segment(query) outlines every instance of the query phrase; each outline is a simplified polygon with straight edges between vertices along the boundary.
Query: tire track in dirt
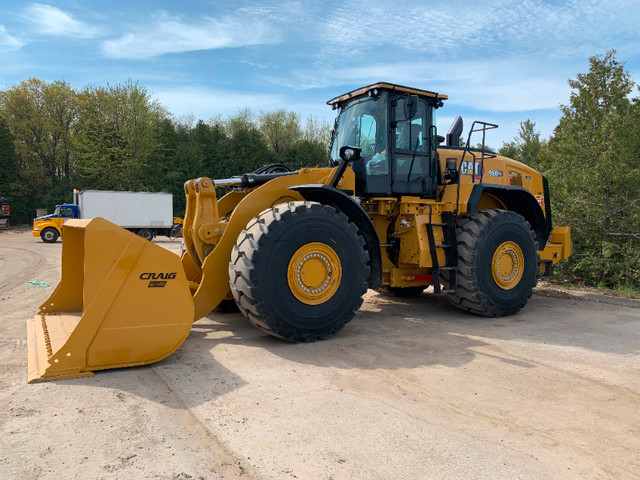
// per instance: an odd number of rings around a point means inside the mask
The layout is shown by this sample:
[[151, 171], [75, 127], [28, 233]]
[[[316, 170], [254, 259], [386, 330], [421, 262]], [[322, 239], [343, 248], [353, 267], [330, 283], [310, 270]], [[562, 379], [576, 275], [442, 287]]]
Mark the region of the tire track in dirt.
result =
[[46, 263], [46, 259], [44, 255], [38, 254], [28, 249], [15, 247], [10, 247], [4, 246], [0, 252], [0, 283], [0, 293], [6, 293], [34, 277], [34, 274], [38, 272], [41, 266]]
[[237, 479], [250, 480], [255, 477], [251, 472], [251, 468], [244, 465], [241, 459], [233, 455], [225, 445], [223, 445], [216, 435], [204, 424], [200, 420], [191, 410], [187, 405], [181, 395], [170, 386], [169, 382], [158, 369], [151, 367], [151, 371], [170, 393], [182, 408], [176, 410], [177, 415], [186, 427], [199, 439], [201, 443], [212, 455], [212, 461], [216, 466], [216, 471], [224, 476], [225, 479]]

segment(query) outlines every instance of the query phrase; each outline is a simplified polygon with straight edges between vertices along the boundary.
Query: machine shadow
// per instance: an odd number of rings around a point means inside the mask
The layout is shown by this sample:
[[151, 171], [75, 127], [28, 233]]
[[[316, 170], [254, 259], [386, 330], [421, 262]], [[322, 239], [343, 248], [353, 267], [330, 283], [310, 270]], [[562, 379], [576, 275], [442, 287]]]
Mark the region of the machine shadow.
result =
[[[324, 341], [306, 344], [288, 343], [270, 336], [252, 326], [240, 313], [226, 314], [216, 311], [195, 323], [187, 340], [173, 355], [154, 365], [95, 373], [96, 377], [65, 382], [119, 389], [155, 401], [161, 401], [173, 408], [191, 407], [210, 402], [254, 381], [235, 372], [267, 368], [270, 364], [293, 368], [300, 364], [329, 369], [360, 370], [390, 370], [440, 366], [460, 368], [473, 361], [478, 355], [489, 356], [500, 362], [524, 368], [535, 368], [534, 364], [510, 355], [487, 353], [486, 348], [492, 343], [489, 339], [514, 340], [589, 349], [616, 354], [638, 354], [638, 347], [631, 338], [621, 338], [617, 344], [599, 342], [603, 328], [615, 328], [616, 324], [638, 320], [638, 313], [631, 308], [619, 318], [602, 323], [570, 318], [573, 300], [534, 295], [526, 308], [512, 317], [488, 318], [471, 315], [458, 310], [443, 297], [427, 294], [411, 298], [389, 298], [370, 291], [354, 319], [336, 336]], [[167, 393], [158, 397], [157, 387], [150, 386], [156, 376], [163, 380]], [[610, 314], [606, 306], [594, 304], [593, 316]], [[140, 377], [139, 381], [131, 382], [131, 376]]]
[[617, 343], [601, 342], [603, 331], [630, 322], [637, 322], [640, 318], [637, 309], [625, 308], [613, 313], [610, 306], [594, 303], [589, 318], [575, 318], [575, 300], [534, 295], [525, 308], [514, 316], [495, 318], [472, 315], [459, 310], [450, 304], [446, 298], [427, 293], [411, 298], [386, 297], [370, 290], [362, 307], [351, 322], [335, 336], [327, 340], [308, 344], [289, 343], [267, 335], [255, 328], [240, 313], [223, 315], [216, 312], [196, 323], [183, 349], [188, 349], [193, 340], [224, 330], [227, 336], [218, 340], [222, 344], [243, 345], [249, 347], [259, 347], [287, 360], [322, 367], [372, 369], [392, 369], [439, 365], [456, 368], [464, 365], [473, 359], [478, 348], [493, 342], [483, 340], [514, 340], [576, 348], [623, 355], [638, 354], [640, 349], [634, 339], [622, 336]]

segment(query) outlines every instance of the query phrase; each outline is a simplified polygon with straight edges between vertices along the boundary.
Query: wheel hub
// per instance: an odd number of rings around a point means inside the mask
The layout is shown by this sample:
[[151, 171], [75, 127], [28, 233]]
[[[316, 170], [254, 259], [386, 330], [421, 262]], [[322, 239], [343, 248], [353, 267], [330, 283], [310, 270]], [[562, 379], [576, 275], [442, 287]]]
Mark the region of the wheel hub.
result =
[[318, 305], [330, 299], [338, 289], [342, 275], [340, 259], [334, 250], [326, 244], [316, 242], [312, 242], [301, 247], [296, 251], [289, 262], [288, 271], [288, 285], [293, 295], [302, 302], [309, 305]]
[[520, 281], [523, 275], [524, 265], [524, 256], [520, 247], [514, 242], [508, 241], [501, 244], [494, 253], [492, 260], [492, 276], [497, 285], [504, 290], [509, 290], [514, 288]]

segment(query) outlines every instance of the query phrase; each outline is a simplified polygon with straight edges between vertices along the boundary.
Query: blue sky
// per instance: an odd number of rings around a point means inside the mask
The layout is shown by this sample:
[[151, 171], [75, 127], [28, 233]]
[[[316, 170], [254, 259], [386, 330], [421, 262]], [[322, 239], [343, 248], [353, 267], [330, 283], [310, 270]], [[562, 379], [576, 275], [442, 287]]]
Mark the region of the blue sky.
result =
[[140, 83], [176, 117], [192, 114], [197, 118], [234, 114], [246, 106], [256, 113], [284, 108], [333, 122], [334, 114], [324, 102], [346, 91], [382, 80], [445, 93], [450, 98], [438, 112], [439, 134], [445, 134], [456, 114], [463, 115], [467, 129], [473, 119], [498, 123], [501, 129], [488, 133], [488, 144], [497, 147], [517, 134], [518, 122], [531, 118], [545, 138], [552, 133], [560, 114], [558, 105], [568, 103], [570, 90], [566, 81], [588, 71], [588, 58], [614, 48], [636, 82], [640, 82], [640, 0], [579, 0], [557, 1], [528, 0], [444, 1], [366, 0], [324, 1], [206, 1], [202, 0], [106, 1], [71, 0], [42, 2], [3, 0], [0, 5], [0, 90], [32, 77], [46, 81], [65, 80], [75, 88], [121, 83], [130, 78]]

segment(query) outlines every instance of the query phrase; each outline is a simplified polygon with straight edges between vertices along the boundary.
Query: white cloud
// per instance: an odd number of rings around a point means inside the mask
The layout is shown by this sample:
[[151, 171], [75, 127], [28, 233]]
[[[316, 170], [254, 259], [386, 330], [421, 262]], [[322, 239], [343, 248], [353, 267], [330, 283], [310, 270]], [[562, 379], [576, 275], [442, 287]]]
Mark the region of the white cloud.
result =
[[24, 44], [24, 42], [9, 34], [5, 29], [4, 25], [0, 25], [0, 51], [10, 51], [15, 50], [21, 48]]
[[569, 95], [569, 88], [566, 80], [571, 76], [570, 67], [564, 73], [556, 62], [547, 62], [544, 68], [538, 63], [509, 59], [498, 61], [484, 61], [448, 62], [442, 61], [402, 62], [366, 65], [356, 65], [343, 69], [324, 69], [312, 72], [294, 72], [287, 77], [270, 77], [267, 81], [296, 90], [309, 90], [318, 88], [339, 87], [352, 88], [380, 81], [386, 81], [430, 90], [449, 95], [450, 99], [449, 103], [487, 111], [500, 112], [514, 112], [557, 108], [560, 103], [565, 103]]
[[262, 10], [243, 10], [236, 12], [237, 16], [226, 16], [218, 18], [206, 17], [198, 23], [186, 23], [163, 12], [158, 15], [153, 24], [131, 27], [130, 32], [114, 40], [105, 41], [102, 46], [103, 52], [109, 57], [126, 59], [147, 58], [165, 54], [190, 51], [251, 46], [265, 44], [274, 44], [281, 41], [281, 35], [262, 15]]
[[56, 7], [44, 4], [36, 3], [28, 6], [24, 11], [22, 17], [28, 22], [32, 23], [36, 28], [39, 33], [47, 35], [80, 38], [92, 38], [97, 36], [100, 32], [98, 28], [76, 19], [73, 15], [62, 10]]
[[193, 114], [196, 118], [204, 119], [219, 115], [233, 115], [240, 109], [248, 107], [254, 112], [274, 110], [286, 104], [285, 98], [278, 94], [260, 94], [240, 93], [230, 90], [187, 87], [183, 88], [149, 87], [149, 91], [153, 93], [154, 97], [173, 114], [178, 117]]
[[[640, 16], [640, 3], [636, 0], [570, 0], [559, 2], [542, 2], [538, 0], [489, 0], [485, 2], [463, 2], [455, 0], [429, 5], [411, 0], [349, 0], [328, 16], [321, 32], [322, 47], [319, 58], [330, 60], [337, 55], [350, 56], [372, 55], [379, 59], [381, 54], [390, 54], [388, 47], [413, 51], [424, 57], [439, 58], [458, 58], [471, 53], [482, 57], [518, 54], [522, 55], [566, 58], [575, 54], [592, 55], [595, 48], [610, 48], [613, 41], [637, 35], [637, 20]], [[353, 16], [353, 12], [366, 12], [366, 15]]]

